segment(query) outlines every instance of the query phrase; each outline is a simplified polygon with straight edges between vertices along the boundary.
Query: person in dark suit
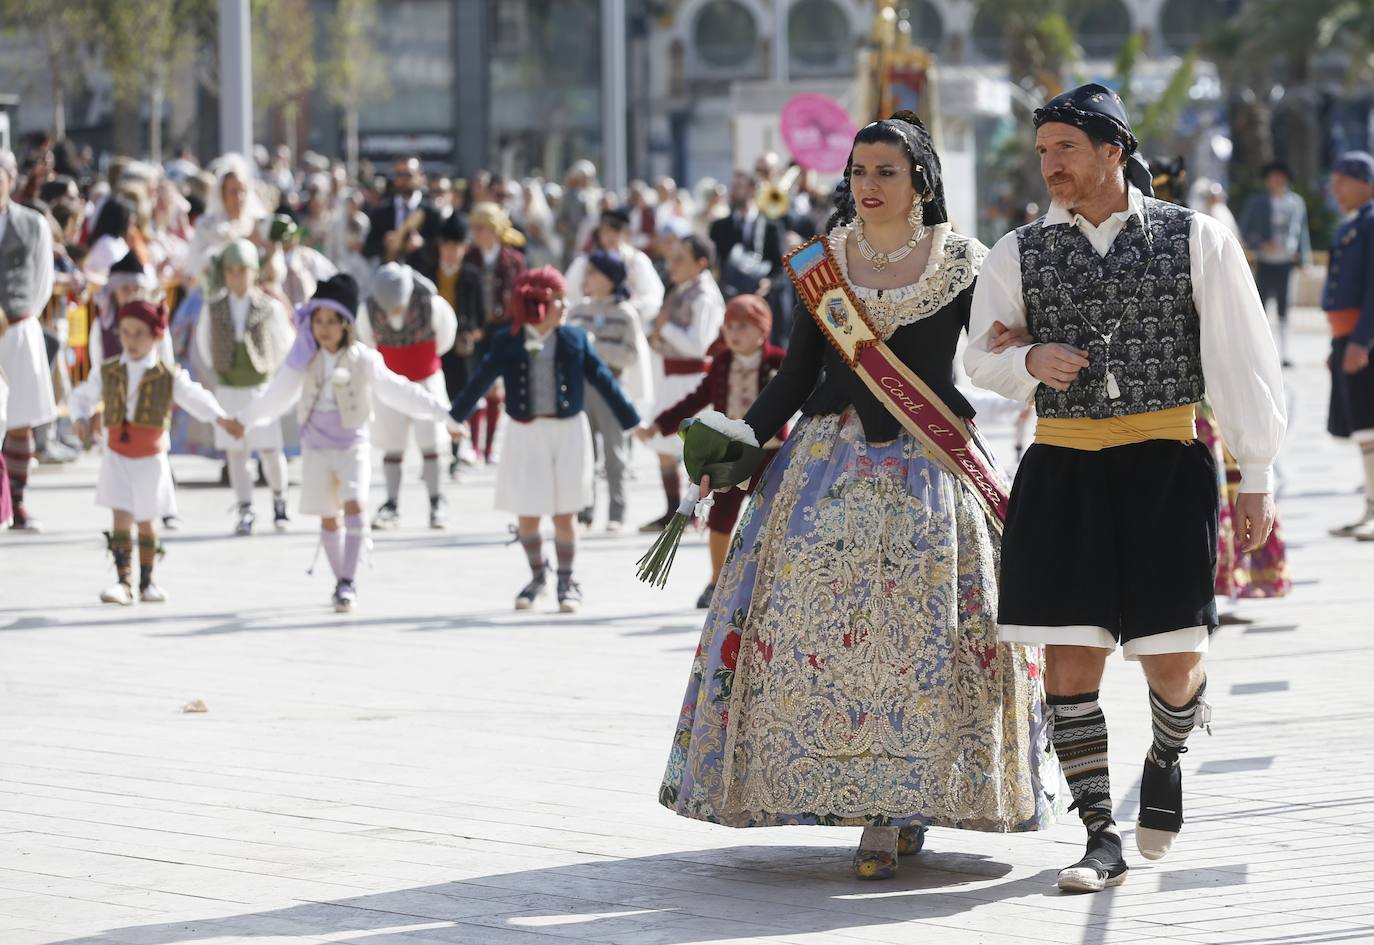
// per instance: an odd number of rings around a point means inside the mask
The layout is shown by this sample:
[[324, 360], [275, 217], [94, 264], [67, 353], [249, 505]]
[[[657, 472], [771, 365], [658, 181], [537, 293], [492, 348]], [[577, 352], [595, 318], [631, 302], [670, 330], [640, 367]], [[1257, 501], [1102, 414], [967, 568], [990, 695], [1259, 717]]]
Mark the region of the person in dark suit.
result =
[[[442, 215], [426, 195], [424, 175], [418, 157], [400, 157], [394, 162], [390, 197], [368, 212], [371, 225], [362, 254], [375, 264], [401, 259], [421, 273], [432, 271], [437, 264], [439, 230], [442, 223]], [[419, 210], [422, 214], [419, 223], [402, 237], [398, 233], [407, 227], [407, 222]]]
[[782, 231], [780, 226], [760, 213], [756, 202], [758, 187], [756, 180], [747, 172], [735, 171], [729, 193], [731, 213], [710, 225], [709, 236], [716, 249], [722, 293], [728, 298], [748, 291], [766, 295], [773, 281], [782, 271]]

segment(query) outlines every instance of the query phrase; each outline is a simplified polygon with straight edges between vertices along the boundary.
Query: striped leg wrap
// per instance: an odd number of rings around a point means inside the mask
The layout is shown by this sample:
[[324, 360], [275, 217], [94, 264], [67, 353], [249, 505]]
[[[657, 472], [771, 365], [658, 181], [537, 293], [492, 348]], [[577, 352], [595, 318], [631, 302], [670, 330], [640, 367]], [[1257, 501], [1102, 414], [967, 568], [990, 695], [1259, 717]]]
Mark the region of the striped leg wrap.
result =
[[1151, 689], [1149, 695], [1152, 719], [1153, 742], [1150, 751], [1151, 760], [1164, 767], [1172, 765], [1179, 753], [1187, 750], [1185, 744], [1190, 734], [1195, 728], [1207, 726], [1210, 721], [1210, 706], [1204, 699], [1206, 684], [1205, 678], [1198, 690], [1185, 705], [1177, 707], [1170, 705]]
[[20, 509], [23, 505], [30, 464], [35, 450], [35, 440], [32, 432], [28, 431], [22, 435], [11, 432], [4, 437], [3, 448], [7, 469], [12, 502], [15, 509]]
[[162, 555], [163, 549], [156, 535], [140, 534], [138, 540], [140, 572], [140, 590], [146, 590], [152, 582], [153, 572], [156, 559]]
[[1115, 830], [1110, 791], [1110, 780], [1107, 759], [1108, 735], [1105, 717], [1098, 701], [1098, 691], [1077, 695], [1048, 697], [1048, 703], [1053, 713], [1052, 742], [1074, 799], [1073, 805], [1090, 833], [1109, 828]]

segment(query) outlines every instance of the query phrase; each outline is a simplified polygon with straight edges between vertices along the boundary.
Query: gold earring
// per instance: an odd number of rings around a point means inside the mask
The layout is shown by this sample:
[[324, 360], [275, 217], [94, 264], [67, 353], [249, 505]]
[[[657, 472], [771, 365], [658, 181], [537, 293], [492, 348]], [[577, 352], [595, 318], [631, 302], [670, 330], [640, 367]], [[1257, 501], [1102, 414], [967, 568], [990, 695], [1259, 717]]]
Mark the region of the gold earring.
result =
[[918, 230], [923, 226], [924, 212], [922, 200], [918, 197], [913, 200], [912, 206], [907, 217], [909, 224], [914, 231]]

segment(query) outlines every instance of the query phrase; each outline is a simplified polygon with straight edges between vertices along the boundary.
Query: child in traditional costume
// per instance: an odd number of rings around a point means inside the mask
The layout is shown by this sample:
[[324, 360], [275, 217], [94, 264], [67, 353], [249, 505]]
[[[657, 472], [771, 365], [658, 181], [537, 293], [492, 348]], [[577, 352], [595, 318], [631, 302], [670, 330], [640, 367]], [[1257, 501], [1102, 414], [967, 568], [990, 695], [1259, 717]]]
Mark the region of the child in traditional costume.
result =
[[103, 410], [98, 416], [105, 432], [105, 449], [96, 491], [96, 503], [113, 510], [113, 524], [107, 538], [119, 580], [100, 595], [103, 602], [130, 605], [135, 601], [132, 585], [133, 526], [137, 524], [140, 574], [138, 599], [146, 603], [166, 602], [167, 594], [153, 583], [154, 560], [162, 553], [156, 528], [158, 518], [175, 512], [172, 475], [168, 461], [168, 430], [174, 403], [202, 421], [212, 422], [230, 434], [243, 430], [227, 417], [213, 395], [160, 353], [159, 343], [168, 325], [166, 308], [144, 300], [134, 300], [120, 308], [117, 319], [121, 354], [107, 359], [72, 393], [70, 404], [78, 435], [84, 441], [92, 435], [89, 419], [103, 400]]
[[[89, 332], [88, 353], [90, 365], [99, 365], [111, 358], [116, 358], [122, 353], [117, 316], [123, 306], [137, 298], [155, 302], [162, 293], [154, 272], [131, 251], [115, 262], [109, 271], [107, 281], [97, 294], [95, 299], [96, 319]], [[170, 337], [165, 332], [157, 341], [159, 358], [169, 363], [176, 363]]]
[[[448, 400], [440, 355], [453, 347], [458, 324], [451, 305], [438, 295], [434, 284], [404, 263], [386, 263], [374, 274], [364, 314], [358, 320], [359, 340], [378, 351], [389, 369], [424, 388], [440, 399]], [[440, 484], [439, 447], [444, 438], [443, 421], [412, 420], [410, 416], [383, 403], [377, 405], [373, 433], [383, 453], [386, 499], [372, 522], [372, 528], [395, 528], [399, 523], [398, 506], [404, 453], [413, 428], [422, 459], [422, 478], [429, 495], [431, 529], [442, 529], [447, 521]]]
[[388, 369], [380, 353], [357, 342], [356, 318], [359, 301], [357, 283], [345, 273], [320, 282], [311, 301], [296, 311], [297, 336], [282, 368], [263, 391], [242, 410], [238, 419], [247, 426], [275, 419], [296, 403], [302, 443], [301, 514], [321, 517], [320, 539], [336, 580], [333, 602], [337, 612], [350, 612], [356, 604], [355, 576], [367, 533], [363, 510], [370, 482], [371, 462], [369, 431], [374, 399], [417, 420], [446, 422], [449, 402]]
[[[660, 412], [675, 404], [697, 387], [710, 367], [710, 349], [718, 337], [722, 324], [725, 302], [711, 271], [715, 253], [710, 242], [698, 236], [690, 236], [671, 247], [667, 256], [668, 271], [673, 285], [665, 297], [660, 311], [649, 330], [648, 342], [653, 351], [655, 409]], [[658, 455], [661, 477], [667, 505], [664, 515], [641, 526], [641, 532], [656, 532], [670, 522], [678, 507], [681, 497], [682, 444], [674, 430], [669, 435], [650, 440], [650, 446]]]
[[[495, 203], [483, 202], [475, 205], [469, 215], [471, 241], [464, 260], [478, 275], [480, 309], [474, 313], [464, 306], [457, 309], [459, 320], [477, 327], [480, 333], [476, 343], [476, 353], [485, 357], [493, 337], [511, 326], [511, 314], [508, 309], [511, 293], [518, 278], [528, 269], [522, 250], [526, 239], [512, 224], [505, 210]], [[494, 442], [506, 392], [499, 380], [485, 396], [485, 406], [473, 416], [472, 429], [474, 448], [488, 464], [495, 460]]]
[[[585, 296], [572, 307], [568, 317], [569, 324], [583, 328], [592, 340], [597, 354], [607, 365], [629, 397], [634, 390], [646, 391], [651, 383], [648, 345], [637, 310], [629, 301], [628, 270], [622, 257], [615, 251], [597, 250], [588, 256], [582, 285]], [[587, 393], [586, 412], [595, 445], [598, 438], [606, 473], [609, 502], [607, 530], [615, 533], [622, 529], [627, 505], [627, 475], [630, 441], [614, 412], [597, 391]], [[578, 517], [589, 527], [594, 519], [595, 477], [593, 483], [593, 502]]]
[[[292, 341], [291, 319], [285, 304], [255, 286], [259, 265], [258, 249], [245, 238], [230, 241], [219, 258], [225, 288], [212, 298], [196, 327], [195, 343], [202, 362], [211, 367], [216, 377], [216, 396], [230, 414], [242, 411], [266, 386], [281, 364]], [[253, 472], [250, 453], [257, 452], [273, 496], [274, 526], [280, 531], [287, 527], [287, 467], [280, 423], [274, 418], [251, 427], [245, 438], [237, 439], [217, 430], [214, 447], [225, 452], [229, 479], [237, 499], [236, 535], [250, 535], [256, 519], [252, 507]]]
[[[756, 294], [738, 295], [725, 306], [723, 335], [726, 349], [715, 357], [706, 376], [694, 391], [656, 417], [653, 423], [636, 431], [636, 437], [646, 441], [656, 436], [674, 435], [683, 421], [708, 407], [732, 420], [741, 420], [782, 363], [786, 352], [768, 342], [772, 324], [771, 309], [765, 300]], [[701, 609], [708, 608], [727, 555], [732, 534], [744, 501], [750, 491], [740, 488], [715, 494], [707, 521], [711, 560], [711, 580], [698, 598], [696, 606]], [[768, 461], [775, 455], [787, 433], [785, 426], [779, 434], [764, 445], [767, 457], [753, 481], [757, 482]]]
[[532, 572], [532, 580], [517, 594], [516, 609], [529, 609], [546, 593], [548, 564], [543, 555], [540, 526], [543, 516], [553, 517], [557, 560], [557, 595], [561, 613], [577, 612], [582, 602], [581, 589], [573, 579], [576, 536], [575, 518], [592, 500], [593, 452], [589, 425], [584, 415], [586, 386], [590, 384], [603, 396], [623, 429], [636, 427], [641, 420], [634, 406], [626, 399], [609, 367], [596, 353], [585, 330], [564, 324], [566, 283], [556, 269], [545, 267], [521, 274], [511, 295], [512, 327], [491, 337], [491, 346], [476, 373], [453, 404], [452, 418], [465, 421], [497, 378], [505, 378], [506, 411], [513, 420], [498, 475], [495, 506], [518, 516], [518, 535]]

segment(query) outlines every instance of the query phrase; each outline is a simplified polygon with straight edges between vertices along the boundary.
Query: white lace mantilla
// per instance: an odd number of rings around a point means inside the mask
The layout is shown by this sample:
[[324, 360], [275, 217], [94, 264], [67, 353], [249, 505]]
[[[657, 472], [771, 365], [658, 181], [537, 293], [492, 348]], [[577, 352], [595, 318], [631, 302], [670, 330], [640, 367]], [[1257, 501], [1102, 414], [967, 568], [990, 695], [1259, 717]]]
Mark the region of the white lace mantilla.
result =
[[925, 270], [917, 282], [908, 286], [882, 290], [856, 285], [850, 276], [845, 243], [852, 229], [851, 225], [836, 226], [827, 236], [830, 250], [844, 279], [864, 305], [876, 329], [885, 340], [898, 329], [932, 315], [948, 304], [974, 282], [989, 249], [977, 240], [954, 233], [948, 222], [931, 226], [931, 243], [929, 260]]

